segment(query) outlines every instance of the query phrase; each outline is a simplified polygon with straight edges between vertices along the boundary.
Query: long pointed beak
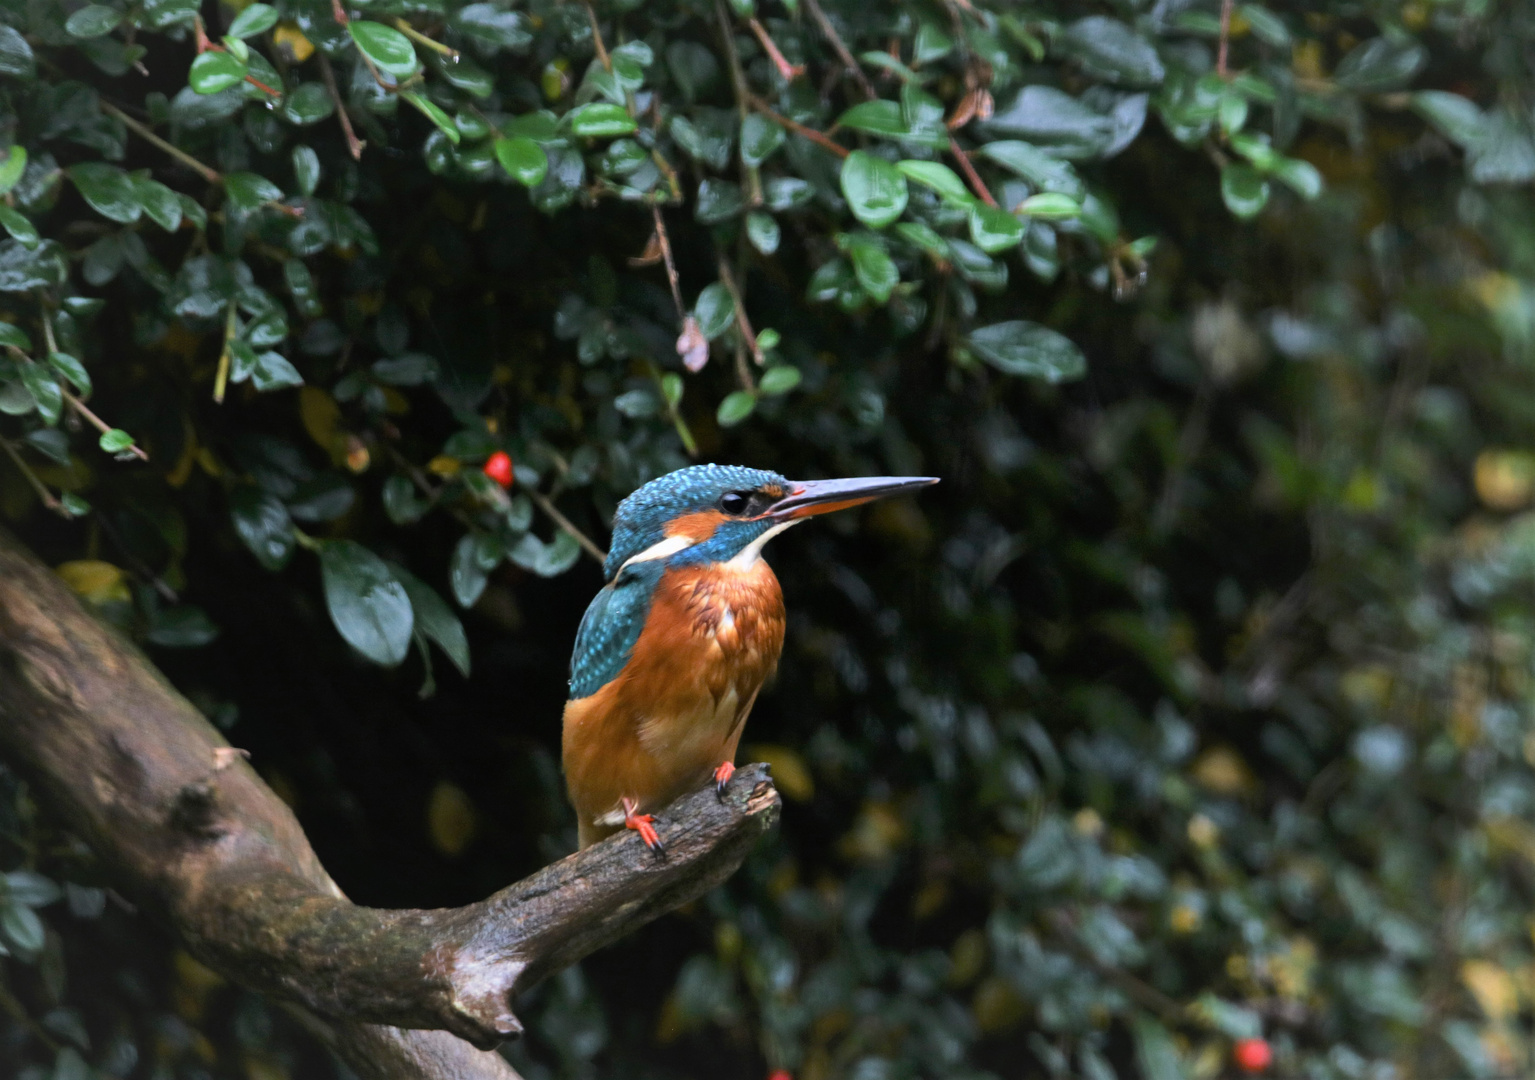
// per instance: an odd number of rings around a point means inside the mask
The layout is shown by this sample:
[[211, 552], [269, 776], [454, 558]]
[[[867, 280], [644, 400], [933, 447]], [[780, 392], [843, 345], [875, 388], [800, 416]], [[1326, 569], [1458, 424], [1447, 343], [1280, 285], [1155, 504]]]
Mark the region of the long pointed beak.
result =
[[775, 520], [792, 520], [860, 505], [880, 498], [907, 493], [940, 482], [937, 477], [865, 477], [845, 479], [793, 482], [790, 493], [774, 503], [766, 516]]

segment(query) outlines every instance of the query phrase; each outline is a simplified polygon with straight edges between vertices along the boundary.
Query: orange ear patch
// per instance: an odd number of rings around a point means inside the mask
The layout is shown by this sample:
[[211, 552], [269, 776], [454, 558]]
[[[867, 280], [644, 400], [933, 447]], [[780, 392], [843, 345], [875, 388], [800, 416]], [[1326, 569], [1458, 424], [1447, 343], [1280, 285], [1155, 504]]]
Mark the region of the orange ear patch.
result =
[[726, 518], [722, 512], [712, 509], [681, 516], [667, 523], [663, 531], [667, 537], [682, 536], [696, 543], [708, 540], [713, 536], [717, 528]]

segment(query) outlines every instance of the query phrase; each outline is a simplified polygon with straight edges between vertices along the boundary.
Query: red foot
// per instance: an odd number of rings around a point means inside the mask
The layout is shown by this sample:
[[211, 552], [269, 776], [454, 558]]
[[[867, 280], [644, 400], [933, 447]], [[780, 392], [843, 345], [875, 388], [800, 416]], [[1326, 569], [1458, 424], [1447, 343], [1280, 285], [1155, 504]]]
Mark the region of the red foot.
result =
[[643, 842], [653, 851], [663, 854], [665, 849], [653, 824], [653, 816], [649, 814], [636, 814], [637, 805], [632, 799], [624, 799], [623, 804], [626, 816], [624, 822], [625, 828], [638, 832]]
[[724, 761], [714, 771], [713, 775], [717, 797], [723, 801], [728, 783], [736, 770], [732, 762]]

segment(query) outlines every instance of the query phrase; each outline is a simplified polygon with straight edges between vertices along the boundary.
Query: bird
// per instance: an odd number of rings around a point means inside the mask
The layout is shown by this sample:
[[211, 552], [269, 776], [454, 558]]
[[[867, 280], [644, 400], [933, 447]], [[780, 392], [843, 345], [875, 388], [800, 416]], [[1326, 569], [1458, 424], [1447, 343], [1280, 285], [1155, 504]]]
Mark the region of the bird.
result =
[[712, 782], [723, 799], [742, 730], [760, 690], [777, 666], [786, 627], [781, 585], [761, 554], [768, 541], [810, 517], [938, 483], [935, 477], [883, 477], [792, 482], [774, 471], [709, 463], [679, 469], [644, 484], [619, 503], [603, 571], [605, 582], [580, 621], [571, 661], [568, 699], [563, 712], [562, 755], [568, 794], [578, 818], [578, 843], [582, 849], [622, 829], [635, 830], [650, 849], [665, 854], [653, 814], [679, 797]]

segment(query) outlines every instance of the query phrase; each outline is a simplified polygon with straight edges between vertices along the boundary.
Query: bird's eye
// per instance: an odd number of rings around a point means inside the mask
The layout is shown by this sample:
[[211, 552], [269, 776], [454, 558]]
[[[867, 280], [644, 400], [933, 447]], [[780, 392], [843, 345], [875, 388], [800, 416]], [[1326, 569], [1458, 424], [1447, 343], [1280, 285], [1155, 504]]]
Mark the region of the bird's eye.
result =
[[748, 496], [738, 492], [729, 492], [721, 497], [719, 505], [725, 513], [734, 515], [742, 513], [748, 506]]

